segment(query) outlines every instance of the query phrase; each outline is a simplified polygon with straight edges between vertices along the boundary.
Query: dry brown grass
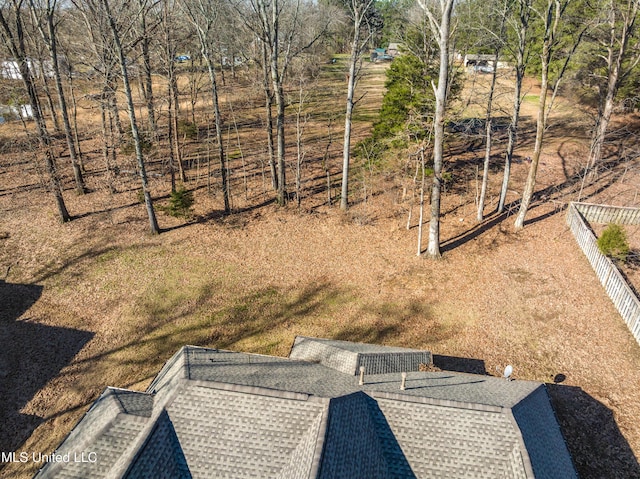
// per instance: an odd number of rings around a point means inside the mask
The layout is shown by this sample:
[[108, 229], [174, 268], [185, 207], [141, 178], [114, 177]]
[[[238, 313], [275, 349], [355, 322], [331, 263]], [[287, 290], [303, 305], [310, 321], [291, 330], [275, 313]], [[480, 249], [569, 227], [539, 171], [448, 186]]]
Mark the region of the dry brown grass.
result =
[[[263, 143], [253, 129], [242, 130], [246, 159], [253, 167], [245, 196], [239, 159], [234, 163], [234, 215], [220, 216], [221, 198], [193, 180], [196, 202], [194, 221], [188, 224], [160, 213], [161, 236], [148, 237], [144, 209], [136, 203], [135, 180], [123, 179], [119, 193], [111, 196], [100, 183], [99, 160], [88, 161], [93, 192], [83, 197], [67, 192], [68, 206], [76, 220], [59, 226], [49, 197], [38, 188], [30, 165], [13, 156], [2, 157], [0, 204], [1, 217], [0, 274], [10, 268], [0, 296], [9, 306], [1, 315], [0, 379], [3, 384], [1, 449], [51, 452], [106, 386], [144, 389], [166, 360], [184, 343], [285, 356], [297, 334], [429, 349], [437, 355], [472, 359], [489, 374], [512, 363], [516, 378], [551, 382], [565, 378], [561, 385], [551, 387], [552, 396], [582, 477], [640, 477], [634, 454], [640, 452], [640, 350], [607, 297], [565, 225], [561, 206], [575, 195], [577, 185], [563, 172], [579, 170], [583, 138], [551, 136], [539, 176], [544, 198], [529, 212], [531, 221], [522, 233], [512, 233], [512, 216], [490, 217], [482, 225], [475, 224], [474, 187], [476, 152], [452, 156], [450, 166], [462, 178], [448, 187], [443, 206], [444, 259], [435, 262], [414, 256], [417, 229], [405, 230], [407, 204], [400, 202], [399, 179], [372, 177], [366, 203], [357, 188], [354, 207], [346, 215], [326, 206], [321, 154], [326, 144], [326, 117], [319, 115], [308, 131], [319, 135], [305, 168], [306, 188], [318, 186], [316, 193], [306, 193], [301, 210], [259, 204], [273, 196], [262, 185], [260, 159]], [[601, 189], [590, 201], [627, 198], [638, 183], [637, 171], [621, 179], [613, 165], [588, 191]], [[374, 112], [381, 98], [381, 70], [374, 70], [363, 86], [371, 90], [362, 105]], [[11, 465], [0, 471], [2, 477], [29, 477], [35, 470], [34, 465]], [[511, 198], [516, 199], [528, 165], [515, 164]], [[166, 177], [152, 180], [156, 198], [167, 194]], [[495, 206], [499, 177], [493, 175], [489, 207]], [[330, 170], [339, 171], [338, 146], [333, 144]], [[531, 138], [524, 137], [519, 154], [527, 157]], [[325, 84], [326, 92], [341, 91], [334, 79]], [[358, 123], [355, 136], [362, 137], [370, 123]], [[326, 113], [342, 107], [338, 97]], [[242, 115], [258, 116], [258, 106]], [[340, 142], [340, 125], [336, 124], [335, 141]]]

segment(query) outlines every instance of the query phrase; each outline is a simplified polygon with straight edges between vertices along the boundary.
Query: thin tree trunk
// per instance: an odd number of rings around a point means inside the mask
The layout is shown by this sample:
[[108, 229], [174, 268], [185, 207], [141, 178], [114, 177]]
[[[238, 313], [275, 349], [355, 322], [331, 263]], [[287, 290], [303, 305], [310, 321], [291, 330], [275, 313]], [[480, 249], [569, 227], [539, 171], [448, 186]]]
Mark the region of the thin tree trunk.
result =
[[102, 102], [100, 103], [101, 123], [101, 130], [103, 138], [102, 149], [106, 172], [107, 183], [110, 193], [115, 194], [116, 190], [114, 182], [114, 168], [111, 164], [110, 159], [110, 155], [108, 139], [107, 122], [107, 117], [106, 105]]
[[[622, 66], [623, 61], [627, 55], [628, 42], [635, 32], [635, 23], [637, 19], [639, 0], [629, 0], [627, 5], [626, 14], [622, 16], [622, 29], [619, 35], [616, 30], [616, 19], [614, 1], [611, 2], [611, 10], [609, 22], [610, 35], [607, 56], [607, 67], [608, 73], [606, 94], [600, 104], [590, 148], [590, 154], [586, 169], [594, 168], [601, 160], [606, 134], [610, 121], [615, 99], [620, 83], [621, 77], [623, 77]], [[636, 53], [630, 62], [632, 66], [638, 62], [640, 56]]]
[[270, 74], [267, 47], [266, 43], [262, 41], [263, 69], [263, 86], [266, 100], [265, 101], [266, 123], [267, 138], [269, 161], [269, 165], [274, 192], [278, 190], [278, 178], [276, 168], [275, 150], [273, 132], [273, 93], [270, 84]]
[[492, 79], [487, 102], [487, 109], [485, 119], [485, 136], [486, 140], [485, 149], [485, 155], [483, 167], [483, 173], [481, 189], [477, 214], [477, 220], [482, 221], [484, 217], [484, 209], [488, 182], [488, 178], [491, 154], [492, 140], [492, 113], [493, 99], [497, 76], [498, 51], [496, 51], [494, 57], [494, 69], [492, 75]]
[[50, 90], [49, 86], [48, 73], [44, 68], [44, 62], [40, 61], [40, 70], [42, 81], [43, 90], [45, 94], [47, 101], [47, 106], [50, 112], [50, 115], [53, 122], [54, 130], [57, 134], [62, 131], [60, 125], [57, 112], [55, 106]]
[[[86, 188], [80, 165], [69, 118], [67, 104], [63, 87], [58, 58], [56, 34], [53, 20], [53, 11], [47, 12], [48, 39], [47, 44], [51, 57], [55, 83], [58, 97], [60, 110], [63, 122], [65, 136], [70, 155], [71, 162], [74, 175], [77, 194], [85, 194]], [[43, 38], [47, 39], [43, 31]]]
[[285, 156], [285, 100], [281, 75], [279, 70], [278, 51], [279, 46], [278, 39], [279, 38], [278, 25], [279, 16], [277, 0], [271, 0], [272, 14], [273, 35], [272, 42], [270, 46], [271, 75], [274, 95], [276, 103], [276, 132], [277, 154], [277, 166], [276, 164], [278, 186], [277, 191], [277, 202], [280, 206], [284, 206], [287, 202], [286, 181]]
[[73, 137], [77, 153], [78, 153], [78, 161], [80, 168], [83, 173], [86, 171], [83, 159], [83, 154], [81, 146], [78, 124], [77, 117], [78, 110], [77, 101], [75, 93], [75, 87], [73, 81], [73, 76], [70, 70], [68, 77], [69, 89], [72, 103], [73, 133]]
[[[446, 4], [441, 2], [442, 10], [442, 16], [437, 30], [439, 34], [438, 43], [440, 54], [439, 76], [436, 92], [436, 106], [434, 118], [434, 151], [433, 155], [434, 167], [431, 201], [431, 208], [427, 254], [433, 259], [441, 257], [440, 246], [440, 209], [442, 182], [444, 131], [444, 124], [448, 87], [450, 31], [450, 23], [453, 6], [453, 0], [447, 0]], [[435, 20], [432, 14], [430, 20], [432, 26], [437, 25]]]
[[360, 33], [361, 21], [360, 12], [355, 12], [354, 27], [354, 34], [349, 64], [349, 73], [347, 91], [347, 98], [345, 118], [345, 128], [343, 144], [343, 157], [342, 180], [340, 208], [345, 212], [348, 208], [348, 188], [350, 161], [350, 148], [351, 136], [352, 116], [354, 104], [354, 95], [356, 82], [357, 66], [360, 50]]
[[174, 146], [174, 158], [178, 165], [180, 181], [184, 183], [188, 180], [187, 179], [182, 159], [179, 142], [179, 97], [177, 84], [177, 80], [173, 66], [170, 67], [169, 90], [169, 94], [172, 98], [171, 105], [172, 110], [169, 117], [169, 121], [173, 123], [172, 128], [172, 132], [173, 138], [170, 139]]
[[215, 126], [219, 160], [220, 164], [221, 179], [225, 214], [230, 214], [229, 189], [227, 174], [227, 168], [222, 135], [222, 128], [223, 128], [219, 104], [218, 92], [215, 72], [212, 58], [210, 56], [208, 51], [203, 52], [208, 69], [210, 79], [212, 99], [214, 110], [214, 122]]
[[512, 116], [508, 131], [508, 143], [505, 158], [505, 162], [503, 178], [497, 212], [501, 214], [504, 210], [510, 177], [510, 173], [517, 136], [520, 111], [522, 100], [522, 85], [527, 61], [526, 52], [528, 41], [527, 33], [528, 33], [530, 13], [531, 13], [530, 4], [531, 0], [519, 0], [518, 5], [518, 15], [519, 21], [518, 38], [518, 42], [516, 54], [516, 65], [515, 69], [516, 75]]
[[[518, 214], [514, 225], [516, 230], [523, 229], [525, 218], [533, 196], [545, 129], [547, 124], [549, 112], [546, 106], [549, 83], [549, 70], [559, 24], [566, 5], [562, 5], [559, 0], [548, 0], [545, 21], [545, 32], [541, 58], [541, 90], [538, 109], [536, 138], [534, 147], [534, 151]], [[585, 30], [583, 29], [567, 55], [554, 85], [552, 101], [557, 91], [559, 83], [573, 53], [575, 52]]]
[[168, 91], [168, 129], [169, 153], [169, 165], [171, 188], [172, 193], [176, 191], [175, 166], [175, 151], [178, 147], [174, 141], [177, 137], [174, 133], [174, 125], [173, 116], [174, 112], [173, 105], [173, 97], [170, 84], [171, 80], [169, 78]]
[[116, 96], [116, 90], [112, 88], [109, 100], [109, 105], [111, 112], [112, 117], [118, 133], [119, 139], [120, 141], [124, 137], [125, 133], [124, 127], [123, 127], [119, 113], [119, 109]]
[[534, 147], [534, 151], [523, 193], [520, 207], [515, 224], [515, 229], [518, 230], [524, 228], [524, 221], [533, 195], [544, 135], [546, 126], [545, 122], [546, 118], [545, 114], [548, 89], [548, 77], [549, 65], [551, 54], [549, 41], [545, 41], [543, 46], [542, 61], [541, 84], [537, 120], [536, 137]]
[[504, 210], [510, 177], [510, 172], [517, 136], [520, 108], [522, 100], [521, 95], [522, 83], [524, 76], [524, 69], [517, 68], [516, 73], [516, 77], [513, 108], [512, 113], [512, 118], [508, 128], [508, 142], [505, 157], [505, 163], [498, 207], [497, 212], [501, 214]]
[[151, 234], [157, 234], [160, 232], [153, 206], [152, 199], [149, 190], [145, 163], [136, 119], [132, 93], [123, 48], [121, 44], [118, 31], [107, 0], [101, 0], [105, 9], [113, 36], [117, 55], [118, 55], [125, 92], [131, 128], [142, 187], [144, 197], [150, 225], [150, 230]]
[[[420, 154], [420, 163], [422, 172], [419, 205], [418, 239], [417, 256], [420, 256], [422, 253], [422, 239], [424, 216], [424, 201], [425, 179], [425, 168], [424, 149], [421, 149]], [[409, 217], [407, 225], [408, 230], [410, 226], [411, 215], [411, 211], [410, 209]]]
[[[143, 64], [142, 73], [143, 71], [143, 91], [146, 103], [149, 127], [152, 138], [156, 139], [158, 134], [155, 113], [153, 90], [153, 84], [149, 46], [149, 39], [146, 22], [145, 12], [141, 12], [140, 16], [141, 20], [142, 36], [141, 45]], [[141, 2], [141, 10], [143, 6]]]
[[305, 154], [303, 151], [303, 147], [302, 138], [304, 127], [306, 123], [306, 117], [304, 123], [301, 122], [302, 111], [304, 102], [303, 89], [303, 83], [301, 80], [300, 84], [298, 108], [296, 114], [296, 147], [297, 151], [296, 172], [295, 186], [296, 192], [296, 204], [298, 208], [301, 206], [301, 169]]

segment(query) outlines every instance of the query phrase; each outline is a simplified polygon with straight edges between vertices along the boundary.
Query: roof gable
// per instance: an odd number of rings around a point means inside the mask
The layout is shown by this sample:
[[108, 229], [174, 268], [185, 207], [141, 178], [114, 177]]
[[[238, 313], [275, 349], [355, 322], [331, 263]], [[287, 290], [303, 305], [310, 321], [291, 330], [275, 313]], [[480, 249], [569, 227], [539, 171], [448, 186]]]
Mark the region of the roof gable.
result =
[[[260, 477], [279, 479], [346, 477], [362, 478], [471, 477], [501, 477], [510, 478], [551, 477], [559, 470], [566, 479], [576, 476], [543, 384], [461, 373], [412, 371], [431, 353], [407, 349], [298, 337], [290, 355], [312, 360], [290, 359], [186, 346], [171, 357], [145, 393], [108, 388], [58, 449], [57, 453], [87, 450], [97, 452], [100, 464], [48, 463], [36, 477], [176, 477], [226, 477], [233, 478]], [[366, 367], [380, 374], [365, 373], [363, 385], [353, 370], [367, 356], [374, 359]], [[407, 370], [405, 389], [400, 390], [401, 374]]]

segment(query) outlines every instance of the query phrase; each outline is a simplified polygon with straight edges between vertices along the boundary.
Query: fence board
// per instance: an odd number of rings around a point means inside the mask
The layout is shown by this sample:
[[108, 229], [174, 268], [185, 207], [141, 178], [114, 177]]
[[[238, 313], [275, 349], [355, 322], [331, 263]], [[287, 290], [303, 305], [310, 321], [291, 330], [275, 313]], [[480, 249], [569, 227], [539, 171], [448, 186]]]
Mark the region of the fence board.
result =
[[600, 252], [597, 246], [597, 240], [587, 222], [612, 223], [632, 225], [640, 224], [640, 208], [619, 207], [572, 202], [568, 207], [567, 223], [578, 244], [587, 258], [603, 287], [636, 340], [640, 345], [640, 300], [612, 261]]

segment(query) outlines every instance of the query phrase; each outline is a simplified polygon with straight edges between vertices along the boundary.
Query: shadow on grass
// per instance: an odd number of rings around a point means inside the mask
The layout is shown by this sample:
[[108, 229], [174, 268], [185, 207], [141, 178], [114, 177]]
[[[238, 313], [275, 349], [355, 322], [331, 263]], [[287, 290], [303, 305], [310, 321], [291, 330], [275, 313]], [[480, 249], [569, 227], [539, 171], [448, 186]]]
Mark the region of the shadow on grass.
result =
[[[200, 286], [187, 296], [160, 294], [157, 304], [140, 304], [136, 309], [138, 316], [123, 320], [122, 328], [132, 326], [123, 337], [127, 340], [115, 343], [108, 349], [74, 362], [74, 371], [68, 373], [79, 389], [86, 390], [91, 398], [106, 386], [124, 387], [154, 376], [171, 356], [185, 344], [268, 354], [286, 354], [286, 346], [296, 335], [321, 336], [337, 339], [365, 342], [402, 344], [409, 335], [414, 335], [416, 320], [423, 328], [424, 337], [434, 341], [443, 340], [457, 333], [449, 326], [440, 324], [432, 315], [428, 306], [412, 302], [363, 304], [349, 289], [326, 282], [314, 282], [298, 289], [290, 290], [274, 287], [261, 288], [235, 298], [220, 292], [220, 284], [212, 283]], [[70, 404], [69, 408], [55, 414], [60, 415], [77, 409], [78, 404]], [[113, 384], [101, 383], [107, 375]]]
[[581, 388], [552, 384], [546, 384], [564, 437], [578, 473], [581, 479], [619, 478], [640, 478], [640, 466], [631, 448], [617, 426], [613, 413], [610, 409], [586, 393]]
[[0, 422], [2, 430], [0, 437], [0, 451], [8, 452], [16, 450], [44, 420], [38, 416], [26, 414], [20, 412], [41, 388], [71, 362], [73, 358], [94, 335], [90, 332], [67, 328], [53, 327], [30, 321], [26, 319], [18, 320], [41, 296], [43, 287], [39, 285], [11, 284], [0, 280], [0, 345]]

